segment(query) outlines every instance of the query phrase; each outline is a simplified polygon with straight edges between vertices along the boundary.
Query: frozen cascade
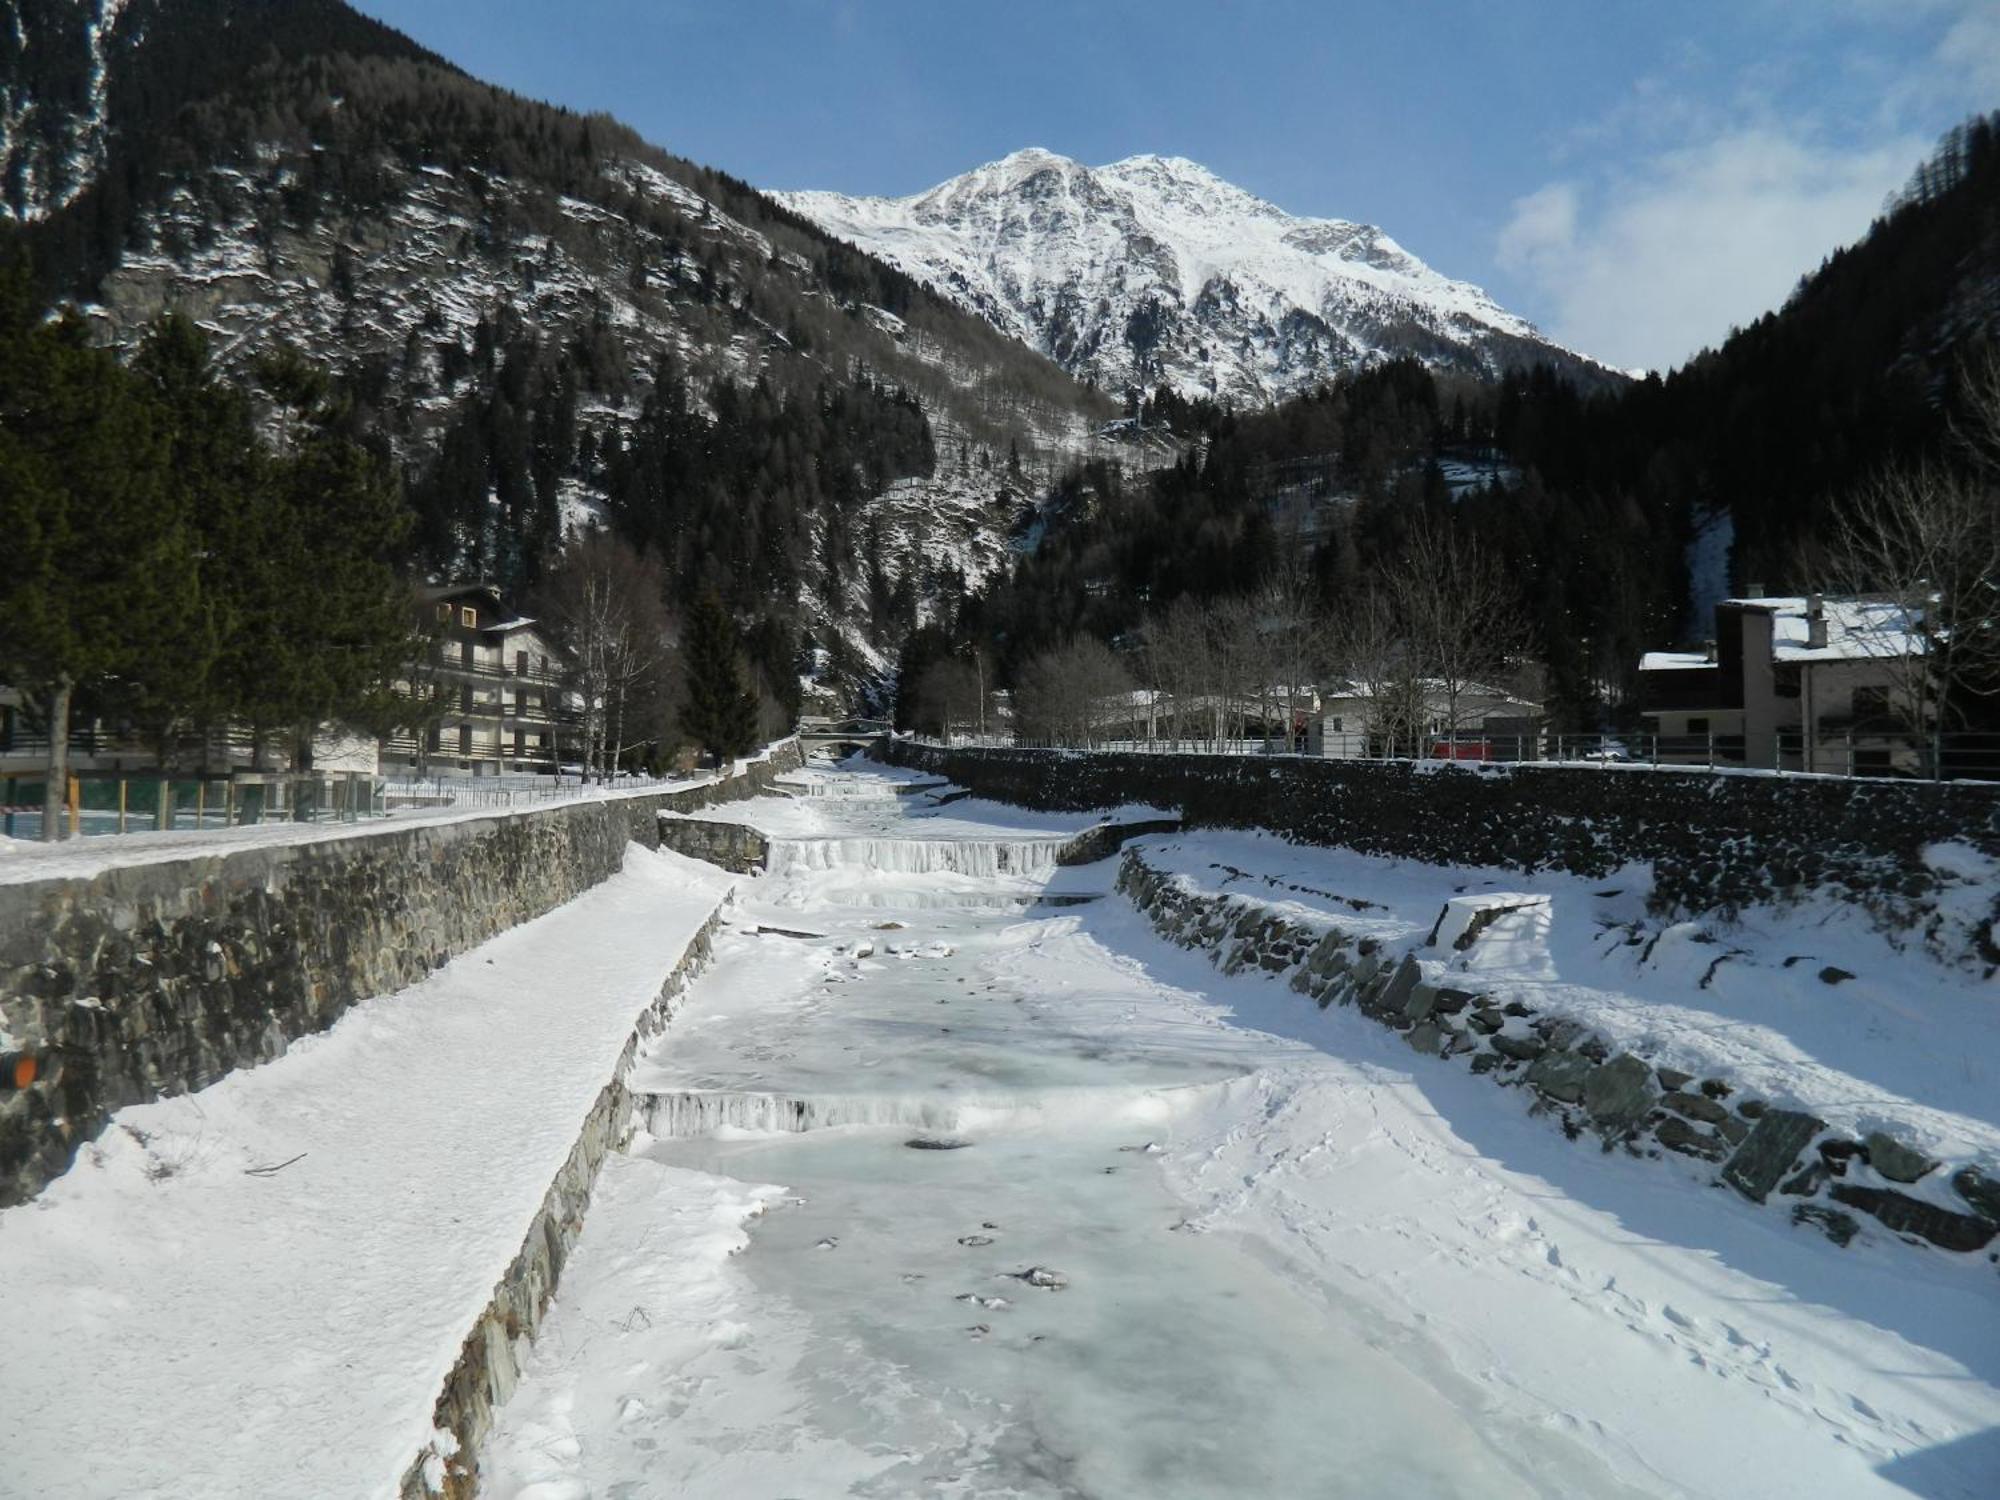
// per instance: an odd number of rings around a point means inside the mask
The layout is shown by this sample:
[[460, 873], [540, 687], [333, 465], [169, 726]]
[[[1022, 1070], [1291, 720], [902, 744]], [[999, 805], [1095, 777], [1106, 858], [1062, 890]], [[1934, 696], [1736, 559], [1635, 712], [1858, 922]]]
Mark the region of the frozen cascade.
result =
[[681, 1139], [712, 1135], [725, 1130], [767, 1134], [859, 1125], [897, 1125], [950, 1131], [959, 1128], [959, 1110], [955, 1103], [921, 1100], [911, 1096], [853, 1094], [798, 1097], [776, 1094], [734, 1091], [684, 1091], [643, 1096], [639, 1101], [647, 1132], [660, 1139]]
[[796, 872], [856, 869], [899, 874], [956, 874], [979, 877], [1034, 877], [1052, 874], [1065, 839], [1049, 837], [975, 840], [866, 837], [771, 840], [768, 870], [773, 877]]
[[[819, 779], [815, 778], [781, 779], [775, 783], [779, 789], [811, 798], [833, 798], [847, 800], [892, 801], [915, 790], [910, 784], [875, 780], [852, 776], [835, 779]], [[923, 790], [945, 787], [947, 782], [915, 784]]]

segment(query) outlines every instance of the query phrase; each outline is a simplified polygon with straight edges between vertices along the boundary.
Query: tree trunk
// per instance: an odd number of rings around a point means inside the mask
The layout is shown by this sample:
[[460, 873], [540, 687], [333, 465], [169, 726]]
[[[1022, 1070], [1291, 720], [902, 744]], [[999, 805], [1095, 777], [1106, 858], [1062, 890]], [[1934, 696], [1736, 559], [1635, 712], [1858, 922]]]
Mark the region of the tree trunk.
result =
[[59, 678], [48, 694], [47, 732], [48, 736], [42, 820], [40, 836], [43, 842], [54, 842], [65, 835], [64, 814], [68, 780], [68, 743], [73, 684], [66, 678]]

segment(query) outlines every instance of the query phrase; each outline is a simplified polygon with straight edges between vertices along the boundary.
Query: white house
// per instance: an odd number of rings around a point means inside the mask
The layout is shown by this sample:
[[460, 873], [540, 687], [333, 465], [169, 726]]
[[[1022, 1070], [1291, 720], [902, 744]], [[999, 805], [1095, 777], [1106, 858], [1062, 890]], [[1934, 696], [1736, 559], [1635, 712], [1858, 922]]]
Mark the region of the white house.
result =
[[1922, 739], [1934, 725], [1918, 723], [1924, 641], [1920, 617], [1902, 603], [1864, 597], [1751, 597], [1719, 602], [1715, 610], [1715, 638], [1703, 651], [1649, 651], [1640, 662], [1641, 713], [1661, 741], [1661, 759], [1693, 763], [1709, 759], [1755, 767], [1838, 772], [1907, 768], [1922, 756]]

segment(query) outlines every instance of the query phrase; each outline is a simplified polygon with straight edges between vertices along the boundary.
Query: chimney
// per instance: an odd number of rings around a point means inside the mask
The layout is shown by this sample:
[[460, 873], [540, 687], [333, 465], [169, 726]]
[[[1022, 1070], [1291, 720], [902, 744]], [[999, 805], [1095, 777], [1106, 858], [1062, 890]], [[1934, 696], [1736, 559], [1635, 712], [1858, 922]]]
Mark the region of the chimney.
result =
[[1764, 585], [1760, 582], [1753, 582], [1746, 586], [1745, 595], [1746, 599], [1761, 599], [1765, 597]]
[[1807, 644], [1809, 649], [1825, 649], [1828, 644], [1828, 631], [1823, 598], [1819, 593], [1809, 596], [1807, 612], [1808, 635]]

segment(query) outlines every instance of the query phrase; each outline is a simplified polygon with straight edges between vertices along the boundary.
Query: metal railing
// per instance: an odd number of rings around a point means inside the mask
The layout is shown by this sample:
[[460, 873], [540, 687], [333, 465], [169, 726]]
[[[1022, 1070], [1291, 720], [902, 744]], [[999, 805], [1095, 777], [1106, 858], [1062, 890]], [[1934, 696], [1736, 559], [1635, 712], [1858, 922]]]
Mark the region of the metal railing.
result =
[[916, 742], [946, 748], [996, 748], [1194, 755], [1283, 757], [1383, 762], [1454, 762], [1467, 765], [1536, 764], [1615, 769], [1702, 770], [1899, 779], [2000, 781], [2000, 733], [1966, 732], [1920, 735], [1889, 731], [1810, 735], [1795, 729], [1760, 736], [1620, 734], [1428, 735], [1413, 741], [1356, 733], [1223, 739], [1164, 735], [1140, 737], [1100, 736], [1087, 740], [993, 734], [911, 735]]
[[[352, 822], [387, 814], [378, 779], [364, 772], [269, 773], [229, 776], [85, 771], [71, 775], [62, 803], [63, 837], [229, 828], [275, 822]], [[45, 777], [11, 775], [0, 779], [0, 836], [27, 839], [41, 838]]]

